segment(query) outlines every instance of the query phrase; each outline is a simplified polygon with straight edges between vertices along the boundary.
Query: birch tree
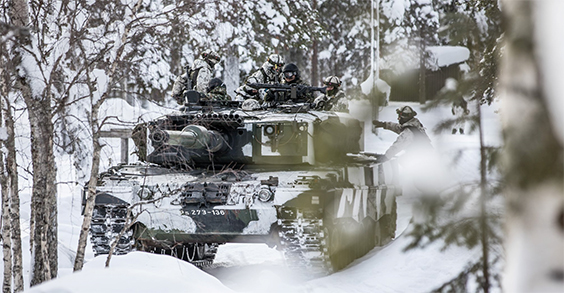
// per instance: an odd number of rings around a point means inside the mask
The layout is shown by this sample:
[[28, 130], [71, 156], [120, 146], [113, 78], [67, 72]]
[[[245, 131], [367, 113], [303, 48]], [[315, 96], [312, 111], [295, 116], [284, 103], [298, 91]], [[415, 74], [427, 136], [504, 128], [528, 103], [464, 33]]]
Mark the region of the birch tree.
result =
[[4, 119], [0, 119], [4, 126], [0, 140], [2, 140], [2, 155], [5, 156], [5, 160], [0, 160], [4, 171], [1, 172], [2, 192], [4, 199], [9, 205], [9, 207], [4, 207], [2, 222], [7, 224], [3, 226], [4, 238], [3, 243], [11, 245], [11, 254], [7, 251], [4, 252], [8, 257], [4, 259], [5, 263], [4, 273], [5, 271], [4, 291], [8, 291], [12, 284], [12, 279], [7, 273], [12, 272], [13, 276], [13, 292], [19, 292], [24, 290], [21, 239], [20, 212], [20, 204], [18, 187], [18, 168], [16, 160], [15, 133], [14, 125], [15, 121], [12, 112], [12, 99], [16, 94], [10, 90], [14, 80], [12, 72], [9, 68], [14, 68], [14, 61], [10, 56], [9, 51], [11, 51], [17, 41], [28, 33], [25, 29], [8, 25], [7, 16], [7, 12], [4, 8], [2, 11], [2, 24], [0, 24], [0, 34], [2, 37], [0, 44], [0, 115]]
[[[96, 196], [97, 177], [100, 169], [100, 155], [103, 144], [100, 138], [100, 130], [110, 123], [119, 123], [119, 117], [105, 116], [100, 110], [105, 101], [110, 98], [117, 85], [132, 78], [139, 79], [143, 76], [149, 76], [140, 84], [145, 84], [147, 88], [167, 89], [166, 76], [169, 72], [159, 72], [164, 68], [168, 68], [165, 60], [170, 60], [171, 49], [163, 44], [160, 35], [171, 33], [173, 23], [182, 24], [175, 16], [186, 8], [172, 5], [168, 6], [156, 2], [149, 5], [142, 0], [117, 2], [109, 0], [96, 2], [80, 8], [84, 22], [80, 29], [84, 34], [75, 56], [82, 56], [79, 63], [84, 67], [87, 88], [86, 95], [88, 102], [86, 113], [89, 128], [84, 131], [89, 134], [88, 140], [92, 141], [90, 169], [88, 175], [87, 197], [74, 266], [74, 271], [79, 271], [83, 268], [85, 250]], [[124, 125], [132, 128], [132, 125]], [[156, 67], [161, 69], [150, 69]]]
[[564, 63], [562, 55], [561, 30], [563, 24], [561, 16], [564, 12], [564, 5], [559, 1], [504, 1], [503, 8], [507, 20], [506, 45], [501, 67], [500, 86], [503, 102], [502, 108], [503, 130], [505, 145], [504, 158], [507, 187], [504, 192], [507, 199], [508, 208], [505, 244], [507, 263], [504, 274], [504, 291], [509, 292], [561, 292], [564, 288], [564, 158], [563, 153], [564, 125], [562, 117], [562, 93], [564, 89], [561, 76]]
[[[8, 180], [8, 175], [6, 174], [4, 162], [4, 154], [3, 150], [0, 150], [0, 189], [2, 201], [1, 233], [3, 256], [4, 267], [2, 287], [2, 292], [8, 293], [11, 292], [12, 276], [11, 278], [12, 270], [11, 238], [11, 234], [10, 207], [9, 189]], [[2, 108], [2, 99], [0, 99], [0, 108]], [[0, 113], [0, 121], [2, 120], [2, 116]], [[3, 126], [3, 123], [0, 123], [0, 126]], [[5, 129], [5, 127], [1, 127], [0, 128]]]
[[21, 0], [15, 0], [9, 4], [10, 25], [28, 28], [30, 33], [29, 37], [20, 41], [14, 51], [14, 58], [20, 62], [15, 66], [19, 69], [13, 73], [17, 76], [16, 87], [22, 95], [28, 109], [31, 132], [31, 148], [33, 171], [33, 181], [30, 226], [30, 245], [34, 259], [31, 275], [31, 286], [53, 278], [57, 276], [58, 253], [57, 248], [57, 219], [56, 182], [56, 168], [53, 150], [53, 129], [51, 101], [55, 99], [56, 90], [55, 85], [59, 76], [58, 68], [61, 54], [53, 40], [57, 39], [59, 31], [48, 25], [55, 15], [48, 15], [50, 11], [57, 9], [52, 2], [28, 3]]

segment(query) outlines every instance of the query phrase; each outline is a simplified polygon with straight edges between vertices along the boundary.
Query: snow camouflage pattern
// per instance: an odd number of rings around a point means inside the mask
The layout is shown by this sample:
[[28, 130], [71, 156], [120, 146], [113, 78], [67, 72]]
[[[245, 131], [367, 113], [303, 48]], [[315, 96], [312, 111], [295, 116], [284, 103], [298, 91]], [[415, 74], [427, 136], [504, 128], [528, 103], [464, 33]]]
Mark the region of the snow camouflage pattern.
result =
[[178, 104], [184, 104], [184, 99], [183, 94], [186, 89], [186, 86], [188, 82], [188, 75], [185, 71], [184, 73], [179, 76], [178, 76], [173, 85], [172, 94], [173, 98], [177, 101]]
[[[394, 238], [396, 227], [396, 196], [401, 194], [397, 180], [397, 163], [393, 160], [379, 163], [374, 157], [363, 154], [363, 123], [346, 113], [311, 111], [301, 105], [282, 105], [265, 110], [245, 112], [223, 101], [208, 101], [203, 104], [187, 105], [181, 110], [137, 127], [135, 143], [139, 150], [141, 163], [117, 166], [100, 175], [97, 191], [106, 195], [96, 199], [96, 218], [91, 227], [92, 243], [96, 254], [108, 253], [111, 239], [119, 236], [119, 232], [132, 221], [132, 228], [120, 237], [116, 253], [126, 253], [133, 249], [169, 254], [201, 266], [212, 263], [218, 245], [227, 242], [263, 242], [282, 250], [289, 266], [306, 269], [310, 273], [323, 273], [341, 269], [377, 245], [382, 245]], [[127, 208], [132, 208], [133, 214], [128, 218]]]
[[315, 99], [314, 104], [315, 109], [329, 111], [344, 112], [349, 113], [348, 104], [348, 99], [345, 94], [343, 90], [338, 90], [334, 95], [326, 94], [321, 95]]
[[413, 118], [403, 124], [392, 122], [384, 122], [384, 128], [392, 131], [400, 135], [398, 137], [396, 140], [389, 148], [386, 152], [385, 155], [388, 159], [392, 158], [402, 150], [407, 150], [411, 149], [415, 147], [420, 147], [424, 148], [431, 147], [430, 139], [429, 139], [421, 122], [417, 118]]
[[228, 101], [232, 100], [230, 96], [227, 93], [226, 87], [224, 86], [220, 86], [213, 88], [208, 94], [207, 92], [206, 99], [209, 101]]
[[[199, 58], [195, 60], [192, 66], [192, 74], [197, 74], [196, 81], [194, 89], [199, 92], [206, 93], [206, 89], [210, 81], [213, 77], [214, 68], [204, 59]], [[192, 80], [195, 77], [191, 76]]]
[[259, 97], [258, 90], [248, 86], [248, 84], [259, 83], [259, 82], [256, 77], [252, 76], [249, 76], [243, 85], [236, 89], [235, 91], [236, 95], [237, 93], [236, 100], [241, 101], [249, 99], [256, 99], [256, 100], [260, 99]]

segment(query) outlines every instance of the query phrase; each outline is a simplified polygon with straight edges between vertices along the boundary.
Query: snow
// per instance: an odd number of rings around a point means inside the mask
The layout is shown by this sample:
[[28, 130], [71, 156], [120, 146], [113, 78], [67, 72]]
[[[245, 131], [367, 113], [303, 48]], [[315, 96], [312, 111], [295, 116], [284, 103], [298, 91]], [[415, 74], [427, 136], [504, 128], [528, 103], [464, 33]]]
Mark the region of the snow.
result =
[[[136, 252], [121, 256], [113, 256], [109, 268], [104, 268], [105, 256], [94, 257], [89, 243], [86, 249], [85, 266], [81, 272], [72, 273], [72, 267], [82, 219], [81, 215], [80, 184], [59, 184], [59, 277], [27, 290], [26, 292], [253, 292], [292, 292], [327, 293], [350, 292], [366, 293], [379, 292], [428, 292], [454, 277], [471, 261], [481, 256], [479, 251], [453, 246], [443, 251], [443, 242], [439, 241], [422, 249], [403, 251], [410, 239], [404, 235], [410, 228], [409, 224], [413, 216], [412, 207], [419, 199], [419, 195], [404, 188], [404, 195], [398, 198], [398, 220], [397, 239], [383, 247], [376, 248], [341, 271], [324, 277], [312, 279], [301, 273], [287, 268], [280, 252], [263, 244], [228, 244], [220, 246], [213, 266], [202, 270], [170, 256]], [[418, 117], [426, 127], [436, 149], [447, 161], [463, 151], [457, 165], [451, 170], [453, 182], [471, 181], [478, 179], [478, 134], [461, 135], [436, 134], [431, 130], [438, 122], [451, 116], [449, 107], [444, 106], [425, 113], [417, 103], [405, 103], [391, 102], [389, 106], [383, 107], [379, 115], [379, 120], [392, 121], [396, 119], [395, 109], [406, 104], [411, 106], [419, 113]], [[131, 106], [118, 100], [112, 100], [103, 108], [107, 115], [123, 114], [125, 120], [134, 119], [135, 115], [146, 115], [144, 120], [170, 110], [160, 109], [152, 104], [146, 109]], [[493, 106], [483, 106], [486, 143], [490, 145], [500, 145], [501, 141], [497, 110], [498, 106], [495, 102]], [[376, 137], [369, 128], [365, 130], [366, 150], [382, 153], [398, 136], [390, 131], [379, 130]], [[73, 182], [71, 157], [60, 157], [58, 161], [59, 181]], [[364, 120], [370, 121], [369, 103], [356, 99], [351, 106], [351, 113]], [[29, 242], [28, 230], [23, 228], [24, 273], [27, 285], [30, 271]], [[24, 226], [29, 225], [29, 189], [24, 189], [22, 196], [22, 218]], [[119, 151], [111, 154], [119, 159]]]
[[442, 67], [454, 64], [465, 62], [469, 58], [470, 52], [466, 47], [456, 46], [431, 46], [427, 48], [431, 54], [431, 58], [434, 62], [432, 63], [438, 67]]

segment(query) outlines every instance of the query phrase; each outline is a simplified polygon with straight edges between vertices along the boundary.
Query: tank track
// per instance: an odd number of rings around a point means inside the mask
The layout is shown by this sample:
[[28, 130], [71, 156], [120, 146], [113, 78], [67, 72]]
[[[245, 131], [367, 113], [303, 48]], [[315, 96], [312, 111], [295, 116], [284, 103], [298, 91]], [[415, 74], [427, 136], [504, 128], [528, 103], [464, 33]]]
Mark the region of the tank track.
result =
[[[127, 206], [119, 205], [97, 205], [94, 207], [90, 229], [91, 235], [91, 241], [95, 255], [96, 256], [103, 254], [109, 254], [112, 241], [118, 237], [126, 224]], [[120, 238], [114, 250], [113, 254], [122, 255], [132, 251], [134, 242], [133, 236], [133, 232], [130, 230], [124, 233]]]
[[278, 223], [281, 248], [288, 267], [298, 269], [313, 275], [324, 275], [332, 272], [332, 268], [329, 257], [328, 240], [328, 234], [327, 230], [324, 226], [322, 219], [318, 217], [318, 212], [291, 208], [283, 208], [284, 214], [291, 214], [292, 218], [279, 219]]
[[[97, 204], [94, 209], [90, 228], [91, 242], [95, 256], [109, 253], [112, 241], [118, 237], [120, 233], [126, 225], [127, 206], [123, 205], [103, 205]], [[136, 249], [157, 254], [165, 254], [173, 256], [191, 263], [200, 268], [209, 266], [213, 263], [219, 244], [213, 243], [178, 244], [173, 247], [160, 245], [145, 245]], [[134, 250], [135, 242], [132, 228], [121, 236], [118, 243], [115, 248], [113, 254], [118, 255], [124, 255]]]
[[212, 265], [218, 248], [219, 244], [215, 243], [192, 243], [188, 244], [179, 244], [174, 247], [170, 248], [158, 247], [146, 247], [142, 250], [157, 254], [161, 254], [170, 255], [179, 259], [189, 262], [197, 267], [202, 268], [208, 267]]

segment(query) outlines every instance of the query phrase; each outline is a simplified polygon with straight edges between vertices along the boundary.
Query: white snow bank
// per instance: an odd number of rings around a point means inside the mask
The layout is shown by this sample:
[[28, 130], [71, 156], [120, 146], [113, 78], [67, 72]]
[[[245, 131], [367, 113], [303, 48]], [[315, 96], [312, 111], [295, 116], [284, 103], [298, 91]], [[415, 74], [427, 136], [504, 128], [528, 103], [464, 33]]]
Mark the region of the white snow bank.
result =
[[201, 292], [212, 293], [235, 292], [225, 286], [218, 280], [190, 264], [170, 256], [153, 254], [141, 252], [133, 252], [126, 255], [113, 257], [109, 268], [104, 268], [106, 257], [100, 256], [85, 264], [83, 271], [55, 279], [32, 288], [25, 292], [56, 292], [75, 293], [122, 292]]

